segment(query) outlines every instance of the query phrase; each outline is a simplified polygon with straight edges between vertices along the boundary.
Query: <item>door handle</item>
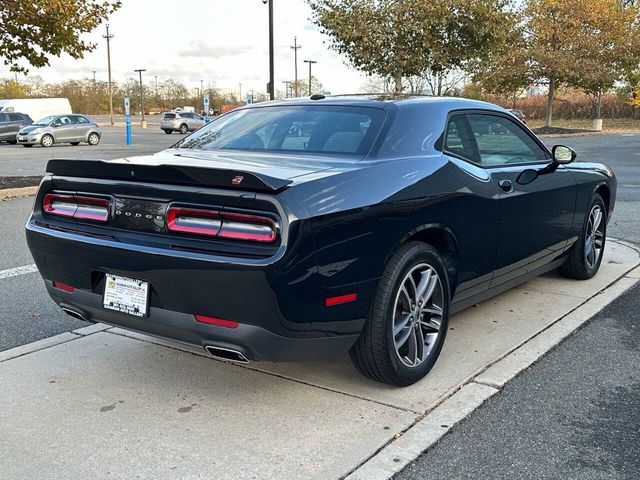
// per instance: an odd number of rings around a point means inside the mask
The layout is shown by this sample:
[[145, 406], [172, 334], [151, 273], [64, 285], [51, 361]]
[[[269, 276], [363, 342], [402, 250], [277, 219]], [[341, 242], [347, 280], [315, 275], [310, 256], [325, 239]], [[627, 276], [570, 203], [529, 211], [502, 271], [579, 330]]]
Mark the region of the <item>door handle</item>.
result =
[[511, 180], [505, 179], [498, 182], [500, 187], [503, 191], [508, 193], [513, 191], [513, 184]]

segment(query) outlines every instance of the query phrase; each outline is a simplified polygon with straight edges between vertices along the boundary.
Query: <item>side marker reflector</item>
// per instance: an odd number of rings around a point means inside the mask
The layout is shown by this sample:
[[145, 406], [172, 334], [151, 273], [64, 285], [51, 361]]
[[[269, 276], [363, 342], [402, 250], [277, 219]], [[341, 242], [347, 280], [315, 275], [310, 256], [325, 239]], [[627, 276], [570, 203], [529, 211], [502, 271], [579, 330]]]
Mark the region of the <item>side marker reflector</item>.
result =
[[357, 295], [358, 294], [354, 293], [333, 297], [326, 298], [325, 303], [326, 306], [329, 307], [347, 303], [355, 302], [357, 299]]
[[198, 322], [203, 323], [211, 324], [225, 327], [230, 328], [237, 328], [239, 324], [238, 322], [222, 319], [200, 315], [195, 315], [194, 317]]
[[52, 283], [53, 287], [64, 291], [69, 293], [73, 293], [76, 289], [73, 287], [59, 282], [53, 281]]

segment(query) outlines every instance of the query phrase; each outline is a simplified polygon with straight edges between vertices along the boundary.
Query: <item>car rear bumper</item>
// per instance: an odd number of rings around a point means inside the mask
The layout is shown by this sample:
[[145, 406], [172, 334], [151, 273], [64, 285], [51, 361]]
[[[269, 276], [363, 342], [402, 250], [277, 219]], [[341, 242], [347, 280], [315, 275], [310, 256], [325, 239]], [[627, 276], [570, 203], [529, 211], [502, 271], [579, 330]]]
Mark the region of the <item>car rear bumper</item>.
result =
[[[327, 322], [293, 322], [286, 319], [282, 311], [305, 313], [309, 306], [290, 292], [280, 292], [273, 285], [287, 285], [274, 277], [273, 265], [264, 265], [206, 261], [176, 252], [162, 254], [152, 251], [129, 250], [126, 245], [114, 246], [101, 239], [87, 237], [81, 242], [72, 234], [42, 227], [29, 220], [27, 226], [27, 239], [30, 249], [50, 295], [57, 304], [92, 322], [101, 322], [203, 348], [213, 346], [238, 351], [251, 361], [286, 361], [328, 358], [348, 351], [357, 339], [365, 319], [349, 314], [351, 306], [333, 308], [327, 314]], [[150, 282], [149, 314], [142, 318], [102, 308], [106, 272]], [[202, 315], [239, 323], [236, 328], [198, 322], [194, 315]], [[72, 293], [53, 286], [53, 281], [74, 287]], [[338, 308], [344, 308], [337, 321]]]

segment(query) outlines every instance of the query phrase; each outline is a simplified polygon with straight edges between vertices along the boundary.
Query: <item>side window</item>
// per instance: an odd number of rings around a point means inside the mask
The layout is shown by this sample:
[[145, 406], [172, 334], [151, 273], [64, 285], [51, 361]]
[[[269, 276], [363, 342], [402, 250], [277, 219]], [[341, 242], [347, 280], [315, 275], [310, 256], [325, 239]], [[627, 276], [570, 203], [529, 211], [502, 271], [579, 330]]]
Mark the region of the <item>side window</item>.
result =
[[13, 122], [18, 121], [22, 121], [22, 117], [20, 114], [14, 113], [10, 113], [8, 114], [9, 118], [9, 121]]
[[444, 150], [449, 153], [462, 157], [473, 162], [479, 163], [480, 161], [474, 136], [469, 126], [466, 115], [461, 114], [451, 116], [448, 122], [447, 127], [444, 145]]
[[521, 128], [512, 120], [505, 117], [488, 114], [468, 114], [467, 118], [476, 143], [480, 161], [483, 166], [490, 166], [510, 164], [538, 162], [547, 160], [547, 156], [544, 150]]
[[64, 126], [70, 125], [74, 123], [69, 116], [62, 116], [57, 119], [57, 123], [58, 123]]
[[76, 123], [81, 124], [85, 124], [85, 125], [90, 123], [88, 119], [82, 116], [76, 116], [75, 119], [76, 119]]
[[9, 121], [8, 118], [8, 114], [4, 113], [0, 113], [0, 122], [5, 122]]

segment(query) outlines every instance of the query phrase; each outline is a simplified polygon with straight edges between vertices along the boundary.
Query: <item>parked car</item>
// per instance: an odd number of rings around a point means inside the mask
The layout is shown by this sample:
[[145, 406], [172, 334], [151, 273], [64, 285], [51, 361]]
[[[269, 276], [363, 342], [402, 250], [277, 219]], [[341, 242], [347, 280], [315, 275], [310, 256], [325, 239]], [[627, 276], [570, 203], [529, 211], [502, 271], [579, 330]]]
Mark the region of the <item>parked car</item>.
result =
[[55, 115], [46, 117], [41, 119], [29, 126], [21, 128], [16, 136], [17, 141], [25, 147], [31, 147], [34, 145], [39, 144], [44, 147], [50, 147], [55, 144], [60, 143], [69, 143], [72, 145], [77, 145], [83, 141], [93, 146], [98, 145], [101, 137], [101, 131], [97, 124], [87, 116], [83, 115], [69, 114], [71, 115]]
[[33, 123], [33, 120], [28, 115], [20, 113], [6, 113], [0, 112], [0, 141], [5, 141], [11, 144], [16, 144], [16, 135], [20, 129]]
[[509, 109], [509, 112], [514, 116], [519, 119], [522, 123], [527, 124], [525, 115], [521, 110], [517, 109]]
[[180, 111], [178, 112], [166, 112], [161, 119], [160, 127], [166, 134], [170, 134], [175, 131], [184, 134], [198, 129], [205, 124], [205, 119], [195, 113], [184, 111]]
[[600, 163], [574, 163], [576, 152], [559, 144], [549, 151], [530, 130], [504, 109], [488, 103], [456, 98], [396, 96], [314, 96], [308, 99], [264, 103], [238, 108], [155, 155], [107, 161], [50, 159], [26, 228], [29, 247], [51, 297], [72, 317], [119, 326], [205, 348], [214, 357], [238, 362], [299, 360], [332, 356], [349, 351], [357, 368], [372, 379], [403, 386], [423, 378], [436, 362], [446, 337], [450, 315], [555, 268], [574, 279], [588, 279], [598, 272], [605, 246], [607, 224], [615, 206], [616, 180], [613, 171]]

